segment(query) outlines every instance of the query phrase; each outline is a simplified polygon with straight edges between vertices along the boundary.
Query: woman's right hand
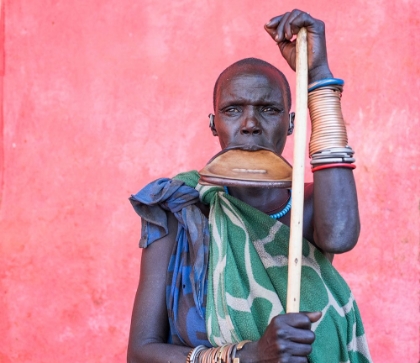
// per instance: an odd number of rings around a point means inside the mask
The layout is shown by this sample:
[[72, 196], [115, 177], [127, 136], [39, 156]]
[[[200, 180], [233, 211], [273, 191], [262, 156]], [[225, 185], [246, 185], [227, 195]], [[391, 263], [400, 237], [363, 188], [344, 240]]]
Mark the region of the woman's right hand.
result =
[[322, 312], [312, 312], [310, 313], [291, 313], [279, 315], [273, 318], [263, 335], [259, 340], [245, 345], [243, 351], [238, 355], [241, 362], [254, 361], [268, 363], [307, 363], [307, 356], [312, 352], [312, 344], [315, 339], [315, 334], [311, 330], [311, 324], [319, 320], [322, 316]]

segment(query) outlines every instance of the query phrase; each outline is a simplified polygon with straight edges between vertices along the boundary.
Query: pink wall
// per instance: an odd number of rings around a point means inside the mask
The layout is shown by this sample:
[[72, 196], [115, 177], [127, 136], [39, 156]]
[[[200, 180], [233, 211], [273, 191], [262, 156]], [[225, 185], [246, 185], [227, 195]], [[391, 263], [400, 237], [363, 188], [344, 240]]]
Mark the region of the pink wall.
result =
[[[151, 179], [202, 166], [219, 148], [207, 127], [207, 114], [211, 111], [212, 85], [219, 72], [234, 61], [247, 56], [261, 57], [285, 69], [286, 65], [262, 27], [270, 17], [296, 7], [304, 9], [326, 21], [331, 68], [336, 75], [346, 80], [343, 102], [352, 147], [356, 150], [357, 166], [356, 170], [363, 230], [358, 246], [350, 253], [337, 257], [335, 264], [350, 284], [361, 308], [373, 357], [376, 362], [417, 362], [419, 342], [418, 260], [420, 191], [419, 170], [420, 2], [413, 0], [398, 1], [266, 1], [257, 3], [251, 0], [215, 1], [196, 0], [164, 1], [92, 0], [80, 1], [34, 0], [8, 0], [2, 3], [0, 62], [4, 59], [1, 76], [0, 160], [3, 164], [0, 173], [0, 362], [124, 362], [132, 303], [138, 279], [140, 251], [137, 247], [140, 223], [126, 199]], [[290, 142], [286, 153], [290, 160], [292, 147]]]

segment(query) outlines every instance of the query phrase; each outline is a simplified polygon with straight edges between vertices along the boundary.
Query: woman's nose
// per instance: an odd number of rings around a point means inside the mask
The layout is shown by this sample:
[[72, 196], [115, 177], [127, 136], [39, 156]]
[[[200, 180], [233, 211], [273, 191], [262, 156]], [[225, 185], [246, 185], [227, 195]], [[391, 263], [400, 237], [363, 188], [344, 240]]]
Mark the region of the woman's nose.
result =
[[258, 135], [262, 134], [262, 130], [260, 126], [260, 124], [254, 110], [250, 110], [244, 113], [244, 119], [241, 128], [241, 134], [246, 135]]

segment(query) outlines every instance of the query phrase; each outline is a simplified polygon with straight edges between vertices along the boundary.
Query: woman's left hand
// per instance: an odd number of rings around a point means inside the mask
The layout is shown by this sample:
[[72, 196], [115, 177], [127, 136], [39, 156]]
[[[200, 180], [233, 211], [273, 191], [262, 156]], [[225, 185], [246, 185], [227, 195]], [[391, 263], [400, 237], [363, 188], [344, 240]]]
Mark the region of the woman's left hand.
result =
[[328, 65], [326, 42], [325, 35], [325, 25], [323, 21], [311, 17], [309, 13], [297, 9], [278, 16], [273, 18], [265, 25], [265, 29], [278, 45], [281, 53], [292, 69], [296, 71], [296, 42], [293, 38], [298, 34], [299, 30], [303, 27], [307, 28], [308, 59], [308, 69], [309, 83], [316, 81], [320, 79], [333, 77]]

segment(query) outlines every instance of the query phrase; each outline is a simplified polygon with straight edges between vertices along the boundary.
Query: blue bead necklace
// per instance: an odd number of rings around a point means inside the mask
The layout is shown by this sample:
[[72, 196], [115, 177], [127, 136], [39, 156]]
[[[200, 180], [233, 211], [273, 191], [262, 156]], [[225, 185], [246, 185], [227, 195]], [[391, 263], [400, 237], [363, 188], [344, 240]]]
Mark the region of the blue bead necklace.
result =
[[[279, 219], [286, 215], [290, 210], [291, 208], [291, 204], [292, 200], [291, 193], [292, 190], [290, 188], [289, 193], [289, 198], [287, 203], [284, 208], [280, 211], [274, 214], [270, 214], [269, 216], [274, 219]], [[224, 186], [224, 190], [227, 195], [229, 195], [228, 189], [227, 186]]]

